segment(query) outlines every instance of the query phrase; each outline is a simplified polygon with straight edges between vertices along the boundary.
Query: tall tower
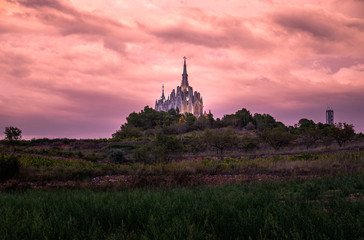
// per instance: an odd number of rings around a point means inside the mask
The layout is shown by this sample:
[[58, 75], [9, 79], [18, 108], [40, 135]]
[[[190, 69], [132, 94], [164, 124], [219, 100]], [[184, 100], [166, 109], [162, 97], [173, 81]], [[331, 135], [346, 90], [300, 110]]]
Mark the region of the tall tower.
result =
[[164, 90], [164, 84], [162, 84], [162, 94], [161, 99], [165, 100], [163, 99], [165, 99]]
[[334, 112], [329, 106], [326, 111], [326, 124], [330, 124], [330, 125], [334, 124]]
[[188, 82], [188, 77], [186, 63], [186, 58], [184, 55], [183, 60], [184, 58], [184, 63], [182, 77], [181, 90], [183, 91], [187, 90], [189, 85]]

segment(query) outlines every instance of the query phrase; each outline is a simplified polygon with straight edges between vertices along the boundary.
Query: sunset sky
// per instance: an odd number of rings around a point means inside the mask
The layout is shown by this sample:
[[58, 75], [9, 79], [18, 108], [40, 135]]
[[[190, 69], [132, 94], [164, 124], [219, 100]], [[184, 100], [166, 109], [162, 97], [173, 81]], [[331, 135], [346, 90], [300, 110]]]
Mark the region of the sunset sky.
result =
[[289, 125], [295, 124], [302, 118], [312, 119], [316, 122], [325, 122], [325, 111], [328, 106], [334, 109], [335, 122], [346, 122], [354, 125], [356, 132], [364, 132], [364, 0], [296, 0], [213, 0], [106, 0], [0, 0], [0, 129], [2, 134], [6, 126], [15, 126], [21, 129], [25, 139], [48, 137], [89, 138], [107, 138], [121, 126], [130, 112], [138, 112], [147, 105], [154, 107], [155, 100], [160, 97], [163, 83], [168, 94], [181, 83], [183, 56], [187, 56], [187, 65], [190, 85], [203, 96], [205, 110], [211, 110], [215, 117], [233, 113], [244, 107], [254, 113], [269, 113], [277, 120]]

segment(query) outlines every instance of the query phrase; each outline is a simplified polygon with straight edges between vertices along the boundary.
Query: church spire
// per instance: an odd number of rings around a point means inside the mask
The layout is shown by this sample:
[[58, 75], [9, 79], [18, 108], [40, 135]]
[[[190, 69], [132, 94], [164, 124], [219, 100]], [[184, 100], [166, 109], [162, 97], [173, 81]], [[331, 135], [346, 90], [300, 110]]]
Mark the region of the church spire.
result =
[[165, 99], [164, 90], [164, 84], [162, 84], [162, 94], [161, 99], [164, 100]]
[[183, 57], [184, 61], [183, 72], [182, 77], [182, 81], [181, 86], [182, 90], [186, 90], [188, 87], [189, 86], [188, 81], [187, 67], [186, 64], [186, 58], [185, 56]]

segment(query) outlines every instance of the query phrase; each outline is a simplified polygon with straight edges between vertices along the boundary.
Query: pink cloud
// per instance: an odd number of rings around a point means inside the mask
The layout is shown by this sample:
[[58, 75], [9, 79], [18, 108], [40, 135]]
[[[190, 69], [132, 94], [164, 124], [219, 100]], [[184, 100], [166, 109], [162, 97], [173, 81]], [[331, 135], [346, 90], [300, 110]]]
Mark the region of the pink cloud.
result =
[[145, 105], [154, 106], [154, 102], [160, 95], [163, 82], [167, 93], [181, 83], [182, 59], [186, 54], [190, 85], [202, 94], [206, 110], [211, 109], [217, 118], [245, 107], [252, 112], [269, 113], [287, 124], [293, 124], [303, 117], [311, 118], [315, 121], [324, 121], [326, 105], [334, 107], [336, 120], [355, 124], [357, 131], [364, 131], [362, 106], [364, 87], [363, 77], [364, 51], [364, 15], [357, 10], [363, 9], [364, 3], [356, 0], [342, 1], [259, 1], [250, 2], [232, 1], [227, 4], [221, 1], [214, 2], [208, 1], [180, 2], [135, 0], [132, 5], [127, 2], [70, 0], [58, 1], [39, 0], [35, 1], [10, 0], [0, 4], [0, 94], [0, 128], [10, 125], [18, 125], [26, 136], [69, 137], [109, 137], [125, 120], [129, 113], [141, 110]]

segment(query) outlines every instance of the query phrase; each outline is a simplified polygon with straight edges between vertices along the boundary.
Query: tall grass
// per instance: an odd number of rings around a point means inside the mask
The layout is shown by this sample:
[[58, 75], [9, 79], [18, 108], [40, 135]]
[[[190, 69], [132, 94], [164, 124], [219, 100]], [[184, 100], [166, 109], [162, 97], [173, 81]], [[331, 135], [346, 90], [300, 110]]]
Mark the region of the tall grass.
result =
[[268, 158], [241, 159], [239, 158], [225, 158], [220, 161], [216, 159], [206, 158], [199, 160], [186, 160], [182, 161], [165, 163], [161, 162], [152, 164], [136, 163], [110, 164], [97, 163], [77, 161], [67, 161], [62, 159], [18, 154], [20, 165], [20, 173], [16, 176], [23, 181], [83, 180], [99, 176], [121, 174], [137, 176], [158, 176], [162, 175], [175, 176], [197, 175], [234, 174], [253, 172], [267, 173], [276, 171], [293, 173], [295, 171], [303, 168], [316, 174], [322, 173], [327, 175], [329, 173], [337, 174], [339, 172], [361, 172], [364, 166], [364, 151], [354, 151], [352, 152], [330, 154], [304, 154], [288, 156], [276, 156]]
[[252, 185], [239, 185], [220, 187], [181, 188], [166, 190], [138, 190], [122, 192], [72, 191], [47, 191], [31, 190], [23, 193], [17, 192], [0, 194], [0, 239], [125, 239], [316, 239], [362, 239], [364, 235], [364, 174], [359, 174], [324, 178], [306, 181], [275, 182]]

